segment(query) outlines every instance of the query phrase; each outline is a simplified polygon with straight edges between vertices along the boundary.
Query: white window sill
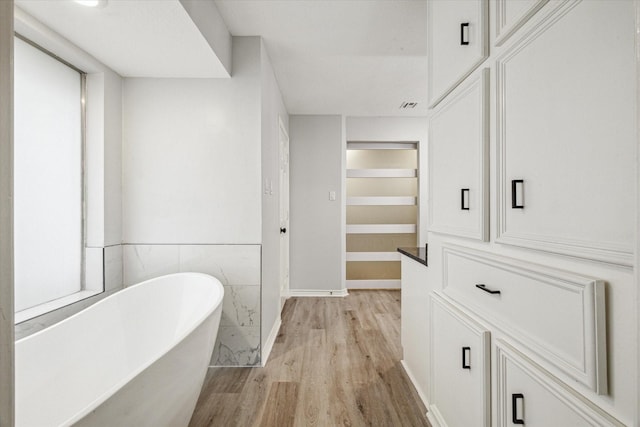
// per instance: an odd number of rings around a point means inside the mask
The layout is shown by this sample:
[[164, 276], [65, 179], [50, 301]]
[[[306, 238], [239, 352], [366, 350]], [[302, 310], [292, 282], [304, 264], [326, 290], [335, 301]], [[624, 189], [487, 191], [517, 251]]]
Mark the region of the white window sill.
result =
[[42, 304], [15, 313], [15, 324], [17, 324], [47, 313], [61, 308], [102, 293], [102, 290], [84, 290], [73, 294]]

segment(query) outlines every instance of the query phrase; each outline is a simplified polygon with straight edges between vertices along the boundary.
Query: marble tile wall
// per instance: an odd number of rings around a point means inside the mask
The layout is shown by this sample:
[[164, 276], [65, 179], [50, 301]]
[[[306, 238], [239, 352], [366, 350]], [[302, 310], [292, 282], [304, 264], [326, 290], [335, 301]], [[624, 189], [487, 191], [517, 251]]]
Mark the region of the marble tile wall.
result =
[[84, 284], [84, 289], [99, 291], [103, 289], [103, 248], [99, 247], [91, 247], [85, 249]]
[[123, 276], [123, 249], [122, 245], [112, 245], [104, 248], [104, 285], [105, 291], [110, 291], [122, 288], [124, 283]]
[[225, 288], [222, 317], [218, 334], [211, 361], [211, 366], [260, 366], [260, 353], [261, 249], [260, 245], [123, 245], [124, 273], [124, 285], [129, 286], [157, 276], [179, 272], [199, 272], [209, 274], [219, 279]]
[[115, 245], [106, 247], [94, 247], [86, 248], [85, 253], [85, 289], [100, 290], [110, 291], [123, 288], [123, 260], [122, 245]]

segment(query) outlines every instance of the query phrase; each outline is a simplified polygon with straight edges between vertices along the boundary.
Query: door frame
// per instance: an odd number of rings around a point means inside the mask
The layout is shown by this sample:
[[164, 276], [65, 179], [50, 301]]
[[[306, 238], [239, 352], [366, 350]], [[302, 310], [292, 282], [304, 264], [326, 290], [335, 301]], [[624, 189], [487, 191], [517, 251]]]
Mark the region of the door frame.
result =
[[280, 231], [279, 246], [279, 278], [280, 302], [279, 313], [283, 309], [285, 301], [289, 297], [290, 289], [290, 203], [290, 162], [289, 149], [290, 140], [288, 132], [280, 115], [278, 119], [279, 124], [278, 149], [278, 162], [279, 198], [278, 204], [279, 208], [279, 225], [281, 229], [284, 228], [285, 232]]

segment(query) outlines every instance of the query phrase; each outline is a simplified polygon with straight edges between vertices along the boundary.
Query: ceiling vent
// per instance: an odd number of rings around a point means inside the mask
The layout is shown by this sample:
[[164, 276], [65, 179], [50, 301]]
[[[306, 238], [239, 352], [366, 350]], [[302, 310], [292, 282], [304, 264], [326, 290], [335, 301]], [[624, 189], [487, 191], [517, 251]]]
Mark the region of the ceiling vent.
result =
[[403, 102], [399, 108], [402, 109], [411, 109], [415, 108], [418, 104], [417, 102]]

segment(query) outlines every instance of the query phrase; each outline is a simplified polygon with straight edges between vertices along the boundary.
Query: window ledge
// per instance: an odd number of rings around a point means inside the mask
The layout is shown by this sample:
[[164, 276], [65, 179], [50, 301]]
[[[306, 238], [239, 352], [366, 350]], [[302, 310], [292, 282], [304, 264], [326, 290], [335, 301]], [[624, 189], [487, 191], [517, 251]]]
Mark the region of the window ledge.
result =
[[83, 290], [76, 293], [29, 308], [15, 313], [15, 324], [17, 324], [47, 313], [61, 308], [102, 293], [102, 290]]

